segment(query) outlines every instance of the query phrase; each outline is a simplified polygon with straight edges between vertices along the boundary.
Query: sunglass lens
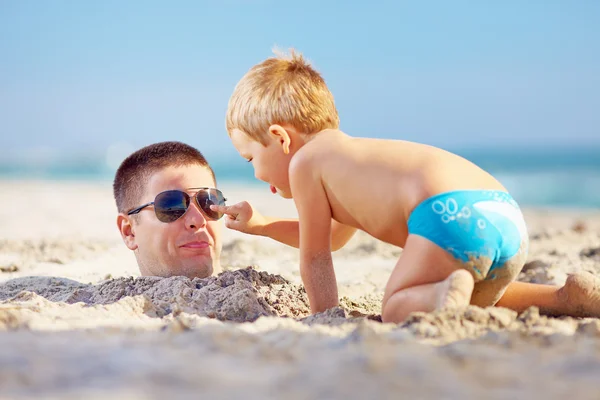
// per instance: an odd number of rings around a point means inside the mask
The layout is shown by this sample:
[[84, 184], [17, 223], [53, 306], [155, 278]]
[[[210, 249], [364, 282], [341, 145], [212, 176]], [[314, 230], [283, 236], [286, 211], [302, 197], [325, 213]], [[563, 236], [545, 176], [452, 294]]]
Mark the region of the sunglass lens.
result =
[[204, 189], [206, 190], [201, 190], [196, 194], [196, 198], [198, 205], [208, 217], [214, 220], [220, 219], [223, 215], [222, 213], [216, 212], [210, 209], [210, 205], [217, 205], [221, 206], [225, 205], [225, 200], [222, 192], [216, 189]]
[[166, 223], [175, 221], [184, 215], [189, 205], [190, 198], [186, 193], [176, 190], [169, 191], [166, 191], [159, 194], [155, 197], [154, 207], [157, 218], [162, 222]]

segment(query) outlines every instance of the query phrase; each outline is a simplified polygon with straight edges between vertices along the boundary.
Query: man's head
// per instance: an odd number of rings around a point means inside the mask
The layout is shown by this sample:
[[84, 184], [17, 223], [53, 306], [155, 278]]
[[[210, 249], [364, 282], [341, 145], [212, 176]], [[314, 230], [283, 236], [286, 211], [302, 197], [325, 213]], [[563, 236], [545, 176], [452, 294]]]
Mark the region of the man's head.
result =
[[[234, 145], [243, 157], [253, 162], [257, 178], [271, 184], [273, 190], [277, 189], [284, 197], [289, 197], [286, 171], [289, 158], [298, 147], [293, 142], [294, 137], [305, 137], [327, 129], [338, 129], [339, 119], [333, 96], [322, 77], [301, 55], [292, 50], [290, 56], [280, 55], [268, 59], [251, 68], [237, 84], [229, 101], [226, 117], [226, 127]], [[280, 157], [283, 153], [289, 157]]]
[[135, 214], [128, 215], [129, 212], [145, 204], [153, 202], [158, 194], [170, 190], [184, 191], [193, 197], [199, 190], [190, 188], [216, 187], [215, 174], [201, 153], [193, 147], [177, 142], [162, 142], [145, 147], [133, 153], [123, 161], [116, 173], [113, 188], [118, 211], [117, 224], [124, 242], [135, 254], [142, 275], [204, 277], [220, 272], [221, 235], [219, 222], [210, 218], [192, 198], [188, 208], [182, 216], [172, 222], [162, 222], [158, 219], [153, 205], [145, 207]]

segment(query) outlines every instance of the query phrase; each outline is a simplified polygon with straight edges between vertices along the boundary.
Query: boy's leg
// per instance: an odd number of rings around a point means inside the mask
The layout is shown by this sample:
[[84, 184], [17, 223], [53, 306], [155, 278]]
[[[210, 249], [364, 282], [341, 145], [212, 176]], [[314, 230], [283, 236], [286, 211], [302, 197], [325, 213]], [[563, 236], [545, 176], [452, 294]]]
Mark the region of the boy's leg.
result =
[[475, 285], [470, 304], [485, 308], [496, 305], [511, 283], [515, 281], [523, 268], [527, 257], [528, 241], [526, 237], [521, 243], [518, 251], [501, 265], [489, 270], [485, 279], [476, 283]]
[[470, 273], [463, 269], [463, 265], [450, 254], [426, 238], [416, 235], [409, 235], [401, 256], [387, 283], [382, 306], [382, 321], [387, 322], [402, 322], [411, 312], [418, 311], [430, 312], [438, 308], [451, 306], [455, 307], [468, 306], [473, 288], [473, 279]]
[[537, 306], [541, 312], [555, 309], [557, 304], [557, 293], [560, 288], [560, 286], [537, 284], [515, 281], [510, 284], [501, 298], [496, 304], [496, 306], [510, 309], [520, 313], [531, 306]]
[[512, 282], [495, 306], [505, 307], [520, 312], [531, 306], [537, 306], [542, 314], [556, 316], [589, 317], [600, 318], [600, 278], [589, 273], [584, 271], [569, 275], [564, 287], [520, 282]]

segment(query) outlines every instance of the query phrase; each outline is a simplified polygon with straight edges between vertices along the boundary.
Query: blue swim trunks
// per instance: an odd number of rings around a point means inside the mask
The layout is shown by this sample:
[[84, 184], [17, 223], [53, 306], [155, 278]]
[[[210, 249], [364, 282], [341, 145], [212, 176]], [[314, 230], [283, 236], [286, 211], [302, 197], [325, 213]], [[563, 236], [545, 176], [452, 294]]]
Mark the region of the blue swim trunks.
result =
[[420, 203], [412, 212], [408, 221], [408, 232], [426, 238], [452, 254], [455, 258], [461, 261], [470, 269], [476, 280], [495, 279], [497, 270], [518, 254], [523, 261], [527, 252], [528, 236], [523, 216], [518, 205], [507, 192], [492, 190], [462, 190], [438, 194]]

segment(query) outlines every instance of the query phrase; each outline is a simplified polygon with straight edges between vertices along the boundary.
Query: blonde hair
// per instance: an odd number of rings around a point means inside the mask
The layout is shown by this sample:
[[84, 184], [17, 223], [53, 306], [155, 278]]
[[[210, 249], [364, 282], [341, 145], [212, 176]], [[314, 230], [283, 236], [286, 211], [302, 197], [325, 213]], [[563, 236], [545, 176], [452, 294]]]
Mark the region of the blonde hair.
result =
[[305, 134], [311, 134], [326, 129], [337, 129], [339, 125], [339, 118], [332, 94], [321, 76], [301, 54], [291, 49], [289, 56], [275, 50], [276, 56], [267, 59], [251, 68], [237, 84], [229, 101], [226, 119], [226, 127], [229, 134], [236, 128], [263, 145], [267, 145], [268, 129], [273, 124], [288, 124]]

